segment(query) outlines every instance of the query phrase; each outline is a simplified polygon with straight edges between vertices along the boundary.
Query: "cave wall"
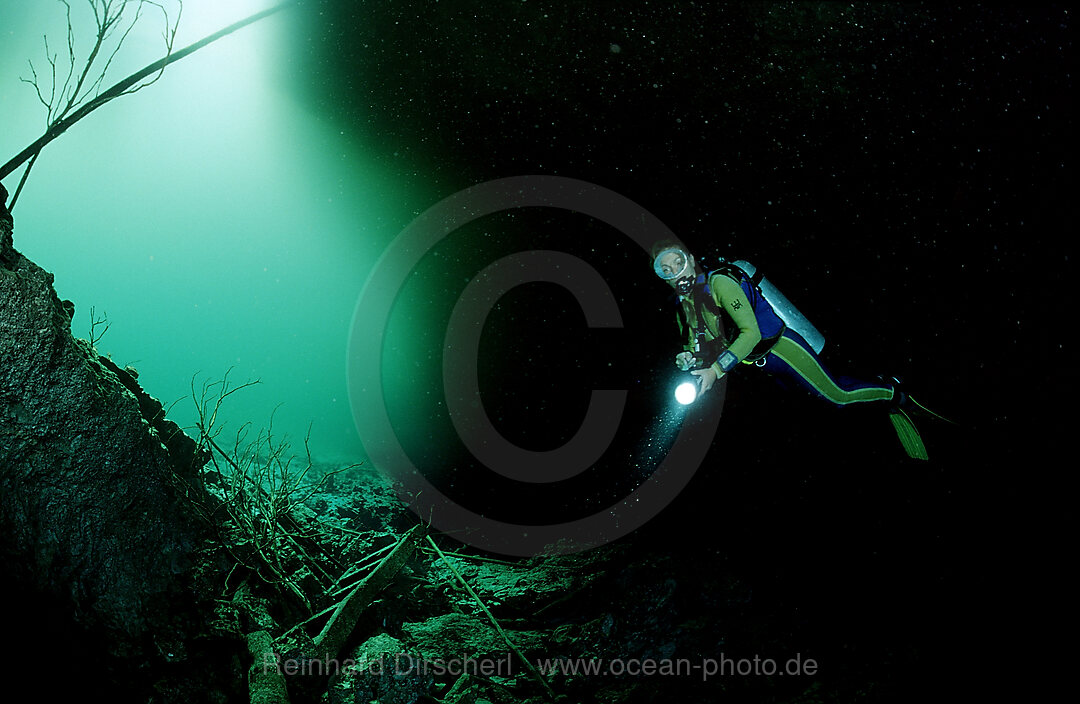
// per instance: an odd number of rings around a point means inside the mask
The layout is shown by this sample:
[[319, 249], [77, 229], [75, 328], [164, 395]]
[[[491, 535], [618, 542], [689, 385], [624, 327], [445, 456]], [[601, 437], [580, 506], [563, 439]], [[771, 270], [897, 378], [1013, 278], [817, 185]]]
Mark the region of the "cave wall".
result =
[[0, 536], [0, 558], [8, 588], [44, 596], [99, 642], [114, 658], [166, 659], [183, 658], [184, 644], [198, 628], [192, 555], [207, 535], [186, 495], [199, 495], [195, 444], [163, 417], [162, 405], [140, 388], [133, 370], [120, 369], [85, 341], [73, 338], [70, 327], [74, 304], [57, 298], [52, 275], [21, 255], [13, 246], [13, 220], [0, 185]]

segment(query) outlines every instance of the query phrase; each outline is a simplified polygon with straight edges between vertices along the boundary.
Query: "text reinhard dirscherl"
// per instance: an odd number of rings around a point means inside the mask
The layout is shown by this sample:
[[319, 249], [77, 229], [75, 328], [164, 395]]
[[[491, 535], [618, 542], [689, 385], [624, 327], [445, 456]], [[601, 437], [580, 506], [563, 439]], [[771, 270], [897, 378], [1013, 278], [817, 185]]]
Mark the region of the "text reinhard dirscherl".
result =
[[[815, 659], [797, 654], [786, 659], [764, 658], [756, 655], [748, 658], [734, 658], [721, 654], [717, 657], [687, 658], [616, 658], [612, 659], [560, 658], [536, 659], [533, 664], [542, 675], [611, 676], [694, 676], [706, 680], [712, 677], [745, 676], [814, 676], [819, 670]], [[264, 673], [273, 671], [288, 676], [304, 675], [327, 676], [350, 673], [363, 675], [403, 677], [412, 675], [457, 676], [464, 674], [507, 677], [513, 674], [511, 652], [498, 657], [475, 657], [469, 656], [429, 659], [406, 653], [388, 654], [372, 659], [305, 659], [283, 658], [273, 653], [265, 653], [262, 665]]]

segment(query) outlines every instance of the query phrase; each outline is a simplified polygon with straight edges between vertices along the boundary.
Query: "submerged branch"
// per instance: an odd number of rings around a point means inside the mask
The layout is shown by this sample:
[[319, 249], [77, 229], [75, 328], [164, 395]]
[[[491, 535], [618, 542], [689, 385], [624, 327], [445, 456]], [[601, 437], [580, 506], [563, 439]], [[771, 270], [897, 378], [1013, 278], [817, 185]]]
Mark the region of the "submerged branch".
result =
[[99, 107], [130, 90], [134, 86], [156, 72], [162, 71], [166, 66], [187, 56], [221, 38], [257, 21], [295, 4], [296, 0], [287, 1], [232, 24], [176, 52], [172, 52], [115, 84], [60, 121], [53, 125], [37, 140], [0, 167], [0, 179], [4, 178], [43, 149], [48, 144], [62, 134], [73, 125]]

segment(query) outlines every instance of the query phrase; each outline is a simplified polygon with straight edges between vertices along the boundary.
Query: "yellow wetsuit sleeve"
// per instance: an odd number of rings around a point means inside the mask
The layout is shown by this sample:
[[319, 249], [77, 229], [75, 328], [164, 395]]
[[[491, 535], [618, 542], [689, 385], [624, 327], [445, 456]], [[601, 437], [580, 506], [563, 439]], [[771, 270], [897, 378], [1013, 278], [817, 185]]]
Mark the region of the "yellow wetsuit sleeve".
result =
[[[709, 286], [715, 303], [728, 313], [738, 329], [739, 333], [728, 348], [741, 362], [762, 339], [755, 315], [744, 292], [737, 282], [723, 274], [716, 274], [710, 279]], [[714, 364], [714, 370], [720, 372], [718, 365]]]

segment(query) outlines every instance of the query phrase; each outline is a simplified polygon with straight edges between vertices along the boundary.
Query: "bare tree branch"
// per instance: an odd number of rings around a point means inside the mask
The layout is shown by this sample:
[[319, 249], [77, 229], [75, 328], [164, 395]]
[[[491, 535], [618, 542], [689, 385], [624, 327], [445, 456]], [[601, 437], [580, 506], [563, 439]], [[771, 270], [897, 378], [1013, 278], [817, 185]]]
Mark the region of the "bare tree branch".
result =
[[[42, 136], [0, 167], [0, 179], [4, 178], [29, 160], [35, 159], [42, 149], [81, 119], [108, 102], [118, 97], [136, 92], [158, 80], [165, 67], [246, 26], [296, 4], [296, 0], [287, 1], [232, 24], [178, 51], [171, 50], [180, 14], [170, 27], [167, 14], [162, 7], [166, 20], [166, 30], [164, 34], [167, 45], [167, 55], [122, 80], [102, 92], [96, 92], [105, 74], [89, 85], [95, 90], [92, 98], [83, 88], [90, 66], [96, 59], [102, 45], [115, 30], [127, 3], [136, 2], [140, 7], [147, 4], [162, 6], [148, 0], [119, 0], [120, 4], [116, 4], [117, 0], [89, 0], [94, 11], [98, 29], [98, 39], [75, 86], [69, 87], [67, 80], [57, 102], [55, 93], [47, 104], [64, 101], [64, 96], [68, 94], [67, 105], [60, 114], [53, 115], [48, 127]], [[25, 172], [8, 208], [12, 208], [26, 178]], [[69, 34], [69, 53], [73, 53], [73, 39]], [[106, 63], [106, 69], [111, 61], [111, 56]], [[126, 37], [130, 26], [121, 39]], [[158, 75], [146, 82], [154, 74]]]
[[97, 316], [95, 309], [92, 305], [90, 311], [91, 322], [89, 336], [90, 347], [95, 349], [97, 344], [102, 338], [109, 328], [110, 324], [107, 318], [107, 314], [104, 314], [100, 317]]
[[[170, 24], [169, 13], [163, 4], [148, 0], [87, 0], [94, 18], [95, 28], [93, 44], [73, 85], [77, 61], [71, 4], [66, 0], [59, 0], [65, 5], [67, 33], [67, 73], [62, 84], [58, 85], [57, 69], [59, 55], [50, 50], [48, 36], [44, 37], [45, 57], [50, 67], [48, 99], [42, 88], [41, 81], [32, 61], [30, 62], [31, 78], [21, 80], [32, 85], [39, 100], [46, 109], [46, 135], [74, 111], [100, 96], [100, 88], [114, 60], [124, 45], [130, 33], [142, 18], [145, 5], [155, 7], [161, 12], [165, 25], [163, 36], [167, 56], [172, 53], [175, 35], [183, 8], [182, 0], [173, 0], [180, 7], [176, 20]], [[13, 207], [40, 152], [40, 148], [33, 155], [19, 182], [9, 207]], [[109, 51], [108, 46], [117, 28], [126, 24], [126, 28]], [[130, 94], [160, 78], [160, 71], [154, 79], [135, 86], [122, 94]], [[130, 5], [135, 5], [134, 17], [125, 23], [125, 13]], [[97, 60], [107, 52], [108, 56], [101, 66]]]
[[300, 541], [312, 538], [293, 518], [293, 513], [334, 475], [356, 468], [358, 463], [326, 471], [318, 481], [307, 480], [314, 464], [308, 445], [310, 430], [305, 440], [305, 460], [302, 469], [290, 453], [288, 438], [279, 438], [274, 429], [272, 412], [268, 428], [256, 432], [254, 439], [249, 441], [250, 423], [245, 423], [238, 429], [231, 449], [223, 448], [217, 440], [223, 429], [217, 416], [226, 398], [259, 381], [231, 386], [228, 371], [220, 381], [204, 383], [198, 393], [192, 378], [192, 398], [195, 405], [198, 452], [206, 451], [214, 476], [215, 490], [229, 523], [236, 530], [232, 538], [221, 541], [237, 561], [269, 584], [277, 585], [295, 597], [310, 611], [311, 603], [301, 590], [287, 563], [290, 548], [324, 590], [329, 589], [334, 580], [306, 551]]

